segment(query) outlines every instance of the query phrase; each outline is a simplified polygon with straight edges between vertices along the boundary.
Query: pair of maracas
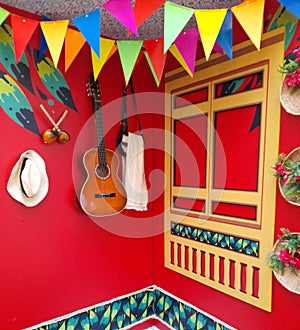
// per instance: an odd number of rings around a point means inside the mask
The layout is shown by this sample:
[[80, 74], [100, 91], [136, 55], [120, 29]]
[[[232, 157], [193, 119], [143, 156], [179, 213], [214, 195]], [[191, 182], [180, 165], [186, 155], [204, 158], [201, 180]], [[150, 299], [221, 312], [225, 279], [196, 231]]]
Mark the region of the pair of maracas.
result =
[[70, 135], [65, 131], [64, 130], [60, 130], [59, 126], [62, 122], [66, 116], [69, 110], [65, 110], [61, 117], [59, 119], [57, 123], [55, 122], [42, 104], [40, 104], [40, 107], [53, 126], [53, 128], [51, 129], [47, 129], [42, 133], [42, 137], [45, 144], [51, 144], [57, 141], [62, 144], [68, 143], [70, 139]]

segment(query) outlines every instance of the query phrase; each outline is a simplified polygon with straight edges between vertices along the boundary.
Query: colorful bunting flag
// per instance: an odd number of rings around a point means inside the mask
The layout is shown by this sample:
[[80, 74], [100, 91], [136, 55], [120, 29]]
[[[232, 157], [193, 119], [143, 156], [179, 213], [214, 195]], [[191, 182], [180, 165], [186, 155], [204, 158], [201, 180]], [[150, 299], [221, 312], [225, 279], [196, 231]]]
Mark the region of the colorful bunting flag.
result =
[[176, 38], [190, 19], [194, 13], [194, 10], [189, 8], [185, 7], [166, 1], [164, 8], [164, 54]]
[[289, 11], [295, 16], [299, 19], [300, 19], [300, 4], [299, 0], [278, 0], [281, 4], [284, 7]]
[[124, 73], [126, 86], [128, 83], [130, 78], [135, 64], [142, 46], [143, 42], [142, 40], [118, 40], [117, 43], [119, 53], [122, 67]]
[[169, 50], [171, 53], [177, 60], [186, 71], [189, 75], [191, 77], [193, 77], [193, 74], [186, 63], [185, 60], [178, 50], [175, 44], [173, 44], [169, 49]]
[[24, 51], [28, 43], [39, 23], [38, 21], [33, 20], [29, 19], [13, 14], [11, 14], [11, 23], [13, 34], [14, 45], [15, 53], [15, 58], [17, 63], [19, 62], [20, 58]]
[[213, 48], [214, 51], [220, 54], [224, 54], [223, 50], [222, 49], [218, 43], [217, 41], [216, 41]]
[[[134, 8], [132, 8], [132, 0], [109, 0], [101, 6], [117, 19], [132, 32], [138, 36], [137, 27], [141, 25], [154, 11], [164, 4], [164, 37], [143, 41], [146, 49], [144, 53], [157, 84], [160, 83], [166, 60], [166, 53], [168, 49], [192, 78], [194, 72], [198, 41], [201, 40], [206, 58], [208, 61], [212, 50], [223, 54], [223, 50], [231, 60], [232, 58], [232, 12], [255, 46], [259, 51], [263, 26], [263, 20], [265, 0], [247, 0], [229, 9], [196, 10], [182, 6], [163, 0], [135, 0]], [[140, 52], [143, 42], [142, 40], [123, 40], [118, 41], [102, 38], [100, 32], [100, 7], [91, 12], [72, 19], [79, 31], [68, 29], [69, 20], [53, 21], [42, 15], [39, 56], [40, 58], [48, 47], [56, 68], [65, 38], [65, 69], [66, 72], [86, 41], [90, 47], [95, 80], [99, 74], [103, 66], [118, 48], [125, 79], [127, 85], [138, 59], [144, 54]], [[11, 13], [11, 19], [14, 42], [16, 61], [18, 62], [39, 22], [16, 15]], [[277, 0], [288, 10], [300, 20], [300, 2], [296, 0]], [[184, 31], [182, 30], [195, 12], [197, 28]], [[7, 10], [0, 7], [0, 26], [10, 14]], [[100, 51], [103, 47], [103, 53], [100, 58]], [[255, 24], [252, 23], [255, 16]]]
[[[47, 49], [48, 48], [47, 43], [43, 34], [42, 30], [40, 30], [40, 36], [39, 53], [39, 57], [38, 57], [40, 60]], [[51, 21], [51, 19], [47, 17], [42, 15], [42, 21]]]
[[69, 20], [59, 20], [61, 21], [41, 22], [40, 21], [40, 25], [46, 40], [55, 68], [57, 66], [64, 41], [64, 40], [69, 22]]
[[148, 63], [151, 62], [154, 71], [158, 81], [160, 83], [162, 76], [164, 68], [167, 55], [167, 53], [164, 54], [163, 48], [164, 44], [164, 39], [162, 38], [155, 38], [157, 39], [145, 40], [144, 42], [144, 46], [145, 48], [149, 59], [147, 59]]
[[220, 30], [223, 22], [226, 15], [227, 9], [217, 9], [213, 10], [195, 10], [195, 15], [204, 50], [205, 56], [208, 61], [212, 50]]
[[109, 0], [101, 6], [107, 11], [126, 27], [133, 33], [138, 36], [138, 33], [134, 17], [133, 9], [131, 4], [131, 0]]
[[95, 10], [86, 14], [77, 17], [72, 19], [75, 25], [82, 34], [87, 42], [97, 55], [99, 58], [100, 56], [100, 26], [101, 28], [100, 19], [100, 8], [96, 8]]
[[133, 8], [134, 16], [136, 24], [136, 27], [138, 27], [153, 13], [161, 6], [165, 3], [165, 0], [150, 0], [152, 1], [146, 0], [136, 0]]
[[147, 52], [148, 51], [144, 51], [144, 54], [149, 66], [154, 78], [155, 82], [158, 88], [160, 84], [160, 81], [157, 76], [154, 68], [151, 61], [149, 56]]
[[194, 29], [187, 30], [180, 33], [174, 42], [178, 51], [181, 55], [189, 69], [193, 76], [194, 72], [195, 62], [196, 58], [197, 48], [198, 42], [200, 39], [198, 28], [192, 28]]
[[92, 66], [93, 64], [94, 79], [96, 80], [103, 66], [112, 55], [117, 49], [115, 45], [115, 40], [108, 39], [104, 38], [100, 38], [101, 55], [100, 59], [91, 48]]
[[[247, 0], [249, 1], [243, 2], [239, 5], [232, 7], [232, 11], [235, 16], [257, 49], [260, 50], [261, 36], [263, 28], [264, 1], [265, 0]], [[255, 16], [255, 25], [253, 19]]]
[[217, 38], [217, 42], [227, 55], [231, 60], [232, 58], [232, 11], [228, 10]]
[[10, 13], [6, 10], [0, 7], [0, 25], [2, 25], [2, 24], [9, 15]]
[[79, 31], [69, 28], [68, 28], [66, 33], [65, 40], [65, 70], [66, 72], [85, 43], [85, 40], [83, 36]]

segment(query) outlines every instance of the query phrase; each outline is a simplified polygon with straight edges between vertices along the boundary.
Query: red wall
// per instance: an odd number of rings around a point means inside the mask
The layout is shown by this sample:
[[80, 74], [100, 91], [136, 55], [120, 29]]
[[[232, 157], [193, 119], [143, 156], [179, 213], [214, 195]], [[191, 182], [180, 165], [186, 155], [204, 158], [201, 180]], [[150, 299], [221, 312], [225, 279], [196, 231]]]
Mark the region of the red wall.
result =
[[[163, 235], [155, 237], [154, 243], [155, 265], [155, 283], [167, 291], [194, 305], [202, 310], [239, 329], [247, 330], [260, 329], [288, 329], [295, 330], [300, 328], [299, 310], [300, 296], [285, 289], [274, 277], [273, 282], [273, 304], [271, 313], [259, 309], [199, 283], [174, 272], [164, 267], [164, 263], [163, 256], [161, 252], [164, 246]], [[277, 194], [275, 241], [280, 233], [280, 227], [288, 228], [292, 231], [299, 231], [300, 208], [286, 202], [281, 196], [278, 189]], [[287, 153], [299, 146], [299, 142], [298, 133], [300, 129], [300, 118], [289, 114], [282, 108], [281, 119], [280, 144], [279, 151]], [[279, 5], [278, 1], [268, 0], [265, 6], [265, 20], [270, 19], [270, 13], [274, 13]], [[233, 37], [235, 43], [241, 41], [244, 37], [243, 33], [238, 33], [239, 27], [234, 25], [233, 30], [235, 33]], [[296, 38], [299, 34], [299, 25], [293, 42], [295, 47], [299, 47], [299, 43]], [[277, 98], [279, 91], [271, 91]], [[163, 163], [155, 164], [162, 167]], [[160, 204], [161, 210], [164, 206]], [[162, 226], [161, 223], [156, 226]]]
[[[65, 76], [79, 113], [71, 109], [60, 128], [68, 131], [71, 136], [71, 141], [64, 145], [57, 143], [45, 145], [41, 138], [18, 125], [1, 109], [0, 114], [1, 129], [3, 136], [0, 143], [0, 161], [1, 167], [0, 186], [1, 190], [0, 253], [0, 329], [19, 329], [35, 325], [41, 322], [141, 289], [153, 284], [152, 245], [150, 216], [153, 208], [150, 202], [146, 212], [127, 211], [127, 217], [112, 216], [98, 219], [97, 224], [75, 206], [75, 191], [72, 178], [73, 158], [73, 152], [81, 129], [92, 114], [91, 99], [87, 96], [85, 84], [91, 70], [90, 49], [85, 45]], [[5, 189], [13, 166], [21, 154], [27, 149], [33, 149], [41, 155], [45, 162], [49, 181], [49, 190], [45, 199], [35, 207], [29, 209], [12, 198]], [[116, 52], [103, 69], [100, 75], [100, 83], [102, 91], [102, 101], [104, 106], [113, 100], [122, 96], [124, 84], [119, 56]], [[151, 72], [143, 58], [136, 68], [134, 78], [136, 93], [156, 89]], [[49, 111], [49, 105], [41, 100], [38, 95], [34, 96], [23, 88], [24, 92], [31, 103], [41, 132], [52, 127], [38, 106], [42, 102]], [[117, 131], [117, 125], [106, 138], [106, 147], [114, 149]], [[49, 97], [34, 68], [32, 61], [30, 60], [32, 78], [35, 86], [39, 86]], [[55, 100], [53, 117], [57, 121], [66, 106]], [[112, 114], [105, 113], [103, 120], [105, 126], [107, 117], [115, 116], [115, 124], [120, 119], [121, 108], [117, 107]], [[152, 166], [152, 155], [149, 150], [145, 155], [146, 173]], [[152, 126], [152, 119], [146, 116], [140, 119], [144, 128]], [[38, 37], [36, 33], [30, 43], [30, 47], [38, 47]], [[134, 232], [137, 227], [144, 233], [141, 238]], [[62, 73], [63, 62], [59, 62]], [[109, 224], [113, 224], [113, 229], [109, 229]], [[150, 140], [146, 135], [146, 144]], [[134, 124], [129, 123], [134, 130]], [[97, 134], [92, 130], [91, 135]]]
[[[85, 87], [91, 67], [89, 50], [86, 45], [65, 76], [79, 113], [70, 110], [61, 127], [71, 134], [71, 142], [66, 145], [44, 145], [39, 137], [15, 124], [4, 112], [0, 111], [2, 134], [0, 145], [0, 161], [2, 174], [0, 178], [1, 195], [0, 246], [0, 329], [18, 329], [30, 326], [121, 295], [155, 284], [235, 327], [242, 329], [298, 329], [300, 325], [298, 314], [299, 296], [286, 290], [274, 278], [273, 285], [273, 312], [268, 313], [184, 277], [165, 268], [163, 262], [163, 234], [157, 235], [152, 240], [150, 231], [163, 232], [163, 193], [163, 180], [150, 181], [152, 169], [164, 169], [164, 155], [160, 147], [156, 150], [147, 149], [145, 156], [145, 166], [150, 196], [158, 196], [145, 213], [130, 211], [126, 212], [127, 217], [119, 216], [98, 219], [97, 224], [75, 208], [75, 194], [72, 177], [73, 153], [81, 129], [91, 114], [91, 101], [86, 94]], [[48, 196], [35, 208], [27, 208], [11, 198], [6, 191], [6, 185], [12, 168], [21, 153], [31, 148], [37, 151], [45, 160], [50, 184]], [[104, 67], [100, 75], [102, 99], [104, 105], [122, 96], [123, 78], [119, 58], [116, 53]], [[282, 110], [280, 151], [288, 152], [298, 145], [297, 133], [299, 132], [300, 120]], [[278, 191], [276, 221], [276, 236], [280, 227], [287, 227], [294, 231], [298, 231], [299, 208], [285, 202]], [[137, 66], [133, 76], [136, 92], [163, 91], [163, 83], [158, 90], [144, 57]], [[144, 114], [141, 118], [143, 127], [164, 130], [164, 116]], [[40, 99], [26, 93], [33, 106], [41, 132], [50, 126], [39, 108]], [[149, 131], [146, 136], [146, 146], [156, 145], [163, 146], [162, 136], [151, 136]], [[113, 111], [104, 114], [104, 125], [110, 120], [117, 122], [120, 111], [119, 107]], [[110, 130], [106, 139], [107, 147], [114, 148], [117, 125]], [[119, 233], [126, 231], [128, 236], [137, 228], [142, 231], [144, 238], [129, 238]], [[56, 101], [53, 116], [57, 119], [66, 107]], [[168, 54], [166, 72], [178, 65]], [[274, 11], [278, 5], [278, 1], [268, 0], [266, 5]], [[244, 37], [243, 33], [236, 33], [234, 37], [235, 42]], [[34, 35], [31, 45], [37, 47], [38, 36]], [[152, 229], [151, 214], [157, 215]], [[36, 83], [40, 85], [36, 73], [32, 72]]]

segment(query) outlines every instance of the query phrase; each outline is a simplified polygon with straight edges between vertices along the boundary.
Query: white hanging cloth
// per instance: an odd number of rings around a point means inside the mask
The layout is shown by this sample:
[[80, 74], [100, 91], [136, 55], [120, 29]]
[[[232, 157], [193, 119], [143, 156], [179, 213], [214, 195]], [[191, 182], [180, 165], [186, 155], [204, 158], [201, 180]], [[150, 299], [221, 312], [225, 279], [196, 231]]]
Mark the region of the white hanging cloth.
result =
[[139, 211], [143, 211], [147, 210], [148, 197], [148, 193], [146, 184], [144, 168], [144, 140], [142, 135], [140, 135], [128, 132], [128, 136], [123, 135], [122, 144], [122, 148], [126, 153], [126, 157], [122, 156], [122, 170], [123, 184], [127, 194], [127, 200], [126, 209], [133, 209]]

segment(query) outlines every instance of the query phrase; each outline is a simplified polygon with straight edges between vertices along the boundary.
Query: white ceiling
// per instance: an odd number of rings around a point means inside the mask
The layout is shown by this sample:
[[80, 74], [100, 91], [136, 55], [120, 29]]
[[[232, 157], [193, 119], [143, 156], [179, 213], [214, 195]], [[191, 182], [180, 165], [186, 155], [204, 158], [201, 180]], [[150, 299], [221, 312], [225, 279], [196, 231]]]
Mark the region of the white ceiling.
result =
[[[35, 14], [47, 16], [49, 18], [53, 20], [71, 19], [80, 15], [91, 12], [97, 8], [101, 8], [103, 3], [107, 2], [107, 0], [23, 0], [5, 0], [0, 2], [0, 6], [4, 4], [24, 10]], [[138, 28], [139, 36], [137, 37], [132, 34], [129, 38], [133, 39], [150, 39], [163, 36], [163, 16], [164, 18], [163, 5], [156, 11]], [[127, 39], [127, 29], [111, 15], [103, 9], [101, 11], [101, 35], [104, 36], [116, 39]], [[206, 9], [229, 8], [242, 2], [243, 0], [173, 0], [167, 0], [169, 1], [189, 8], [198, 9]], [[195, 18], [193, 16], [185, 28], [186, 29], [191, 28], [196, 26]]]

